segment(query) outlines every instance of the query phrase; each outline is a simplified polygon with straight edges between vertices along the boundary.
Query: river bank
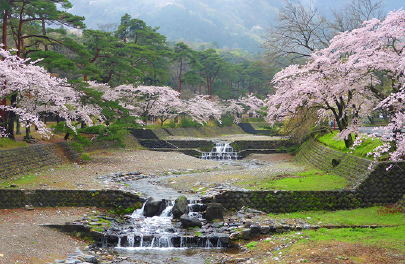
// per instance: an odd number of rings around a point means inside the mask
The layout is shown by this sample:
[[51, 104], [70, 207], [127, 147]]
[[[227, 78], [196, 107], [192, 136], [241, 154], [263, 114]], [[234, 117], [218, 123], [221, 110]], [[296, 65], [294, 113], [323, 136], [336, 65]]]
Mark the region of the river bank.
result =
[[[251, 154], [245, 161], [248, 167], [229, 165], [225, 163], [198, 159], [176, 152], [160, 152], [130, 149], [108, 149], [89, 153], [91, 160], [85, 164], [66, 164], [47, 168], [43, 171], [1, 182], [5, 188], [15, 184], [16, 188], [33, 189], [41, 188], [52, 189], [100, 189], [104, 188], [117, 189], [126, 189], [131, 187], [123, 179], [111, 180], [119, 172], [139, 172], [154, 183], [172, 187], [183, 193], [191, 191], [196, 195], [216, 191], [222, 188], [229, 188], [232, 179], [239, 175], [255, 178], [271, 174], [286, 174], [306, 169], [292, 162], [292, 157], [287, 154]], [[331, 263], [361, 263], [354, 260], [360, 249], [368, 254], [366, 263], [386, 263], [397, 263], [405, 258], [402, 253], [380, 246], [365, 246], [359, 240], [356, 244], [341, 241], [318, 243], [311, 241], [308, 235], [300, 231], [272, 236], [260, 236], [254, 241], [240, 241], [241, 251], [235, 253], [213, 252], [198, 253], [198, 259], [205, 259], [205, 263], [294, 263], [298, 262]], [[81, 251], [86, 247], [86, 243], [39, 225], [49, 223], [62, 223], [79, 219], [97, 208], [36, 208], [32, 210], [19, 209], [11, 210], [0, 210], [0, 235], [4, 241], [14, 241], [10, 243], [0, 243], [0, 263], [43, 263], [64, 258], [78, 247]], [[157, 262], [149, 257], [139, 256], [138, 261], [134, 257], [132, 262], [121, 260], [121, 263], [181, 263], [178, 257], [168, 255]], [[142, 188], [136, 191], [142, 193]], [[268, 219], [272, 216], [262, 216]]]

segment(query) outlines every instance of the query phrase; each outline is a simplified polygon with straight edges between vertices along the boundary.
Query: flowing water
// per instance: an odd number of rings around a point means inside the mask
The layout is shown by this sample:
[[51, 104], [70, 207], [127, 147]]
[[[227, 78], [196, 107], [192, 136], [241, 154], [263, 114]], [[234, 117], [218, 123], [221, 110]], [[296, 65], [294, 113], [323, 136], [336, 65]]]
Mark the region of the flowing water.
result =
[[[168, 249], [181, 248], [205, 248], [209, 249], [216, 248], [221, 248], [228, 245], [222, 243], [220, 238], [225, 236], [215, 232], [217, 230], [201, 228], [199, 233], [200, 235], [196, 235], [193, 229], [191, 230], [181, 228], [181, 222], [173, 220], [172, 213], [173, 201], [166, 201], [166, 207], [159, 216], [145, 217], [144, 212], [145, 203], [141, 209], [135, 210], [128, 220], [124, 224], [117, 222], [113, 223], [111, 228], [107, 231], [106, 244], [114, 246], [118, 248], [124, 248], [134, 250], [157, 249], [164, 248]], [[189, 216], [197, 218], [203, 223], [207, 222], [202, 217], [201, 212], [195, 212], [195, 208], [202, 208], [205, 206], [194, 202], [189, 205]], [[205, 235], [202, 235], [203, 231]]]
[[211, 151], [211, 152], [202, 153], [201, 159], [208, 160], [236, 160], [238, 159], [238, 155], [230, 145], [230, 143], [226, 142], [219, 142], [215, 144], [215, 145]]

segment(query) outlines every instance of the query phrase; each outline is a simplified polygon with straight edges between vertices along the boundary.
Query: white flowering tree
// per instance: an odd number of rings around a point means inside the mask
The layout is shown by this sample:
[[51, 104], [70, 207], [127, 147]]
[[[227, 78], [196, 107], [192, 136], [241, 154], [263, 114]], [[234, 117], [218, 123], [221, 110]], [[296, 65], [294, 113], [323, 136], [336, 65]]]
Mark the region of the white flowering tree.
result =
[[178, 92], [169, 87], [163, 86], [145, 86], [125, 85], [121, 85], [105, 91], [105, 96], [102, 96], [108, 100], [117, 100], [121, 106], [129, 110], [130, 115], [144, 119], [150, 116], [153, 116], [161, 120], [161, 124], [168, 119], [173, 118], [178, 115], [179, 112], [182, 108], [182, 101]]
[[[96, 121], [101, 118], [100, 109], [92, 105], [83, 105], [80, 100], [81, 94], [75, 90], [63, 79], [51, 76], [43, 67], [36, 66], [34, 62], [11, 55], [9, 51], [0, 49], [0, 82], [2, 85], [0, 91], [0, 99], [9, 98], [13, 96], [17, 99], [13, 105], [0, 105], [0, 109], [15, 114], [19, 115], [20, 121], [28, 127], [33, 124], [38, 128], [38, 132], [45, 136], [49, 136], [52, 132], [39, 118], [39, 113], [52, 113], [66, 120], [66, 125], [75, 131], [72, 121], [77, 120], [81, 120], [90, 126]], [[8, 136], [13, 132], [12, 127], [8, 132]]]
[[[292, 65], [277, 73], [273, 80], [276, 90], [276, 94], [268, 97], [268, 117], [271, 122], [284, 119], [304, 108], [312, 108], [318, 110], [318, 121], [327, 120], [331, 117], [336, 119], [340, 132], [340, 137], [345, 139], [346, 146], [350, 147], [360, 143], [361, 137], [356, 142], [352, 141], [352, 133], [358, 134], [359, 121], [375, 109], [383, 108], [390, 112], [391, 122], [385, 129], [386, 135], [381, 138], [387, 142], [373, 152], [377, 158], [387, 151], [391, 160], [401, 160], [405, 153], [405, 142], [400, 130], [404, 126], [405, 120], [404, 110], [405, 58], [405, 11], [400, 10], [395, 12], [390, 12], [383, 21], [376, 19], [364, 22], [363, 27], [347, 32], [341, 33], [331, 40], [329, 47], [313, 53], [309, 62], [302, 66]], [[387, 95], [377, 88], [378, 80], [374, 74], [378, 72], [386, 74], [391, 80], [391, 95]]]
[[194, 97], [184, 102], [184, 104], [182, 112], [188, 115], [195, 121], [201, 124], [206, 123], [212, 118], [220, 122], [221, 122], [221, 117], [222, 113], [221, 108], [218, 102], [211, 100], [209, 96], [195, 95]]

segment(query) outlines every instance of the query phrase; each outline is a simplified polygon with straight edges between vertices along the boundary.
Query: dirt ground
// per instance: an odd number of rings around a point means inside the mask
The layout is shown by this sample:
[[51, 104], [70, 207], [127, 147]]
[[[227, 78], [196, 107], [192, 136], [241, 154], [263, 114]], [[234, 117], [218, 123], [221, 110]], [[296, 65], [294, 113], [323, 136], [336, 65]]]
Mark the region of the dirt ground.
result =
[[67, 254], [74, 252], [76, 248], [84, 248], [86, 243], [70, 237], [55, 230], [42, 226], [45, 224], [63, 224], [69, 221], [73, 221], [83, 217], [84, 214], [92, 210], [88, 208], [35, 208], [35, 210], [17, 209], [6, 209], [0, 210], [0, 263], [4, 264], [19, 263], [43, 263], [57, 259], [66, 259]]

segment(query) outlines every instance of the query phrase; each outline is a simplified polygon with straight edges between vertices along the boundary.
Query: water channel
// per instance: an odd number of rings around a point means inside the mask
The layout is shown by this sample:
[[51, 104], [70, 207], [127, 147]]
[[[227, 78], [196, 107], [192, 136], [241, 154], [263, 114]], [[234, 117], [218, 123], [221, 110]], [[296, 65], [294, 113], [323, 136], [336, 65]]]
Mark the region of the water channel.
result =
[[[183, 194], [173, 189], [159, 185], [155, 182], [164, 178], [176, 177], [172, 175], [160, 177], [158, 179], [148, 178], [139, 179], [135, 181], [126, 182], [132, 190], [141, 192], [147, 200], [141, 209], [135, 210], [132, 215], [126, 217], [126, 222], [119, 222], [113, 221], [111, 227], [106, 234], [104, 245], [110, 247], [114, 247], [120, 256], [126, 256], [132, 261], [152, 263], [171, 263], [174, 259], [176, 263], [186, 263], [201, 264], [205, 263], [206, 255], [210, 252], [234, 252], [235, 250], [230, 248], [229, 239], [228, 235], [222, 232], [225, 230], [218, 225], [216, 227], [210, 226], [200, 213], [205, 205], [199, 204], [199, 196], [195, 194], [185, 194], [189, 203], [189, 211], [188, 216], [191, 218], [196, 218], [202, 223], [202, 227], [191, 229], [186, 229], [182, 227], [182, 223], [178, 220], [174, 220], [172, 216], [172, 210], [175, 199]], [[203, 153], [202, 159], [242, 163], [238, 159], [237, 153], [230, 147], [229, 143], [219, 142], [210, 153]], [[164, 209], [157, 215], [150, 217], [145, 216], [144, 208], [149, 199], [163, 204]]]

